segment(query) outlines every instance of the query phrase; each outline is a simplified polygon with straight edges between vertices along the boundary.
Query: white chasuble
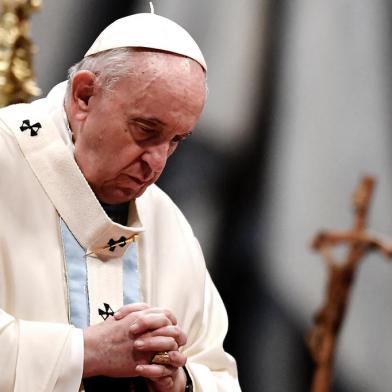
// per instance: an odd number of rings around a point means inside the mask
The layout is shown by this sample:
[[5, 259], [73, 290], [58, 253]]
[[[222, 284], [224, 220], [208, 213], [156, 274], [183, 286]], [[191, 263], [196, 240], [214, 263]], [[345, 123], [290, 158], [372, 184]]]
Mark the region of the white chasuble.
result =
[[[129, 285], [138, 285], [138, 298], [149, 305], [171, 309], [188, 338], [186, 345], [181, 349], [188, 358], [186, 366], [192, 379], [195, 392], [239, 392], [235, 361], [223, 349], [223, 340], [227, 331], [227, 315], [219, 295], [208, 274], [200, 248], [187, 221], [167, 195], [154, 185], [148, 187], [144, 194], [129, 206], [128, 227], [115, 223], [108, 217], [75, 162], [71, 142], [64, 123], [63, 106], [65, 84], [54, 88], [48, 97], [29, 104], [14, 105], [0, 110], [0, 345], [0, 392], [46, 391], [70, 392], [79, 390], [83, 367], [83, 339], [82, 330], [71, 325], [73, 289], [67, 277], [69, 273], [63, 241], [62, 221], [83, 251], [87, 281], [81, 289], [87, 291], [88, 324], [102, 322], [104, 316], [122, 305]], [[137, 248], [137, 283], [126, 277], [129, 272], [124, 263], [124, 254], [131, 245]]]

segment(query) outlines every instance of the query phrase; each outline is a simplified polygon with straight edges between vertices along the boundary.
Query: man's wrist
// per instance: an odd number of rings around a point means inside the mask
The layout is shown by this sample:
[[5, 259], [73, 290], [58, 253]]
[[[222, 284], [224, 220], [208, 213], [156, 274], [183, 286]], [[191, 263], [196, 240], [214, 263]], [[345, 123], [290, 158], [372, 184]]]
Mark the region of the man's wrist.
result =
[[94, 345], [94, 340], [91, 335], [91, 331], [89, 327], [83, 330], [84, 350], [83, 373], [83, 378], [94, 376], [99, 374], [96, 367], [96, 359], [94, 349], [95, 343]]

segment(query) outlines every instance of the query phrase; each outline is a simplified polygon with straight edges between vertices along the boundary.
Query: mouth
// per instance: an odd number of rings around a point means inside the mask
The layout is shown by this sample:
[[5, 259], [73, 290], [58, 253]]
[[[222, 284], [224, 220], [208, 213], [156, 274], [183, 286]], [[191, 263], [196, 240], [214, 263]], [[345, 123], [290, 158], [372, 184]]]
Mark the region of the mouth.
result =
[[148, 183], [147, 182], [136, 177], [130, 176], [126, 174], [121, 174], [116, 178], [116, 183], [119, 187], [129, 189], [134, 189], [136, 184], [137, 189], [138, 188], [148, 185]]

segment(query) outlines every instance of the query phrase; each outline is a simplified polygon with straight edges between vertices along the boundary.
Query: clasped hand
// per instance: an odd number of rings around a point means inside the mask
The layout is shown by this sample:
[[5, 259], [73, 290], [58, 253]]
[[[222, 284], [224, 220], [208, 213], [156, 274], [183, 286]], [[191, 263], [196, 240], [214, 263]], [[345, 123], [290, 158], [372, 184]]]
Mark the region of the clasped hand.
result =
[[[147, 378], [156, 392], [171, 392], [184, 391], [186, 380], [185, 372], [182, 368], [186, 362], [186, 357], [177, 350], [186, 343], [186, 334], [178, 327], [176, 318], [170, 311], [160, 308], [154, 308], [142, 303], [122, 306], [114, 316], [99, 324], [84, 329], [84, 366], [83, 377], [89, 377], [97, 375], [103, 375], [111, 377], [132, 377], [141, 376]], [[152, 364], [151, 361], [156, 352], [168, 352], [170, 360], [169, 365]]]

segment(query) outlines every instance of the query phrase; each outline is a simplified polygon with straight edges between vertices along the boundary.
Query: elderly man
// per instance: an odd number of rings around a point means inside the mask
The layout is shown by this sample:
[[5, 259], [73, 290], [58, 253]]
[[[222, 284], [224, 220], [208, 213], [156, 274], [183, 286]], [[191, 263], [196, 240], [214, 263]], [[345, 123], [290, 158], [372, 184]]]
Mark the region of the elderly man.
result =
[[220, 298], [206, 270], [201, 251], [188, 223], [173, 202], [154, 184], [164, 168], [168, 158], [191, 132], [203, 108], [206, 94], [206, 64], [198, 47], [186, 31], [170, 20], [153, 14], [137, 14], [116, 21], [101, 33], [82, 61], [71, 68], [69, 81], [56, 86], [47, 97], [30, 104], [13, 105], [0, 111], [1, 220], [0, 253], [0, 391], [9, 391], [156, 391], [163, 392], [202, 391], [239, 391], [235, 362], [221, 347], [227, 330], [227, 316]]

